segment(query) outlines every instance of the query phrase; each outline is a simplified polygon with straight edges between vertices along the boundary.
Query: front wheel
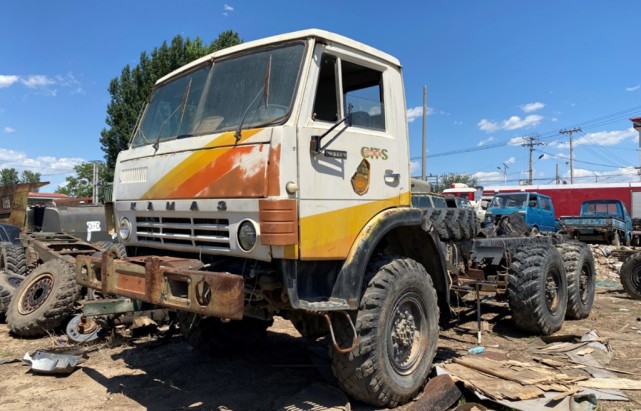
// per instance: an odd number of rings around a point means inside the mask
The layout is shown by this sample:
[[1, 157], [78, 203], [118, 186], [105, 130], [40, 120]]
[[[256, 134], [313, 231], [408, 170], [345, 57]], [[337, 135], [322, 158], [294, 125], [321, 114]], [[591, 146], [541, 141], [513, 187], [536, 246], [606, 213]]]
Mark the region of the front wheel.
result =
[[[430, 277], [422, 265], [411, 259], [386, 257], [375, 261], [368, 268], [368, 282], [357, 313], [355, 325], [358, 338], [358, 347], [347, 355], [332, 351], [332, 368], [341, 388], [354, 398], [375, 406], [393, 407], [413, 399], [424, 384], [431, 369], [437, 345], [439, 312], [436, 293]], [[353, 332], [347, 322], [336, 319], [337, 336], [341, 346], [348, 346]]]

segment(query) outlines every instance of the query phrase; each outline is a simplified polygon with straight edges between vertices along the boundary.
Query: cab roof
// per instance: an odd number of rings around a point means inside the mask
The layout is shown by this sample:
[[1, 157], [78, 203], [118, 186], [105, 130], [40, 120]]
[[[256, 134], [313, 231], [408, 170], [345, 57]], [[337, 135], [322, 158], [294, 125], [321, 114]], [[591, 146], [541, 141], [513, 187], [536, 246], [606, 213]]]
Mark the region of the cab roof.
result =
[[215, 60], [222, 57], [238, 53], [255, 48], [272, 44], [284, 43], [289, 41], [298, 40], [316, 39], [329, 44], [336, 44], [364, 52], [400, 69], [401, 67], [400, 62], [394, 57], [372, 47], [343, 36], [323, 30], [317, 29], [308, 29], [299, 31], [278, 35], [251, 41], [216, 51], [191, 62], [179, 68], [159, 79], [156, 84], [161, 83], [173, 77], [189, 70], [207, 61]]

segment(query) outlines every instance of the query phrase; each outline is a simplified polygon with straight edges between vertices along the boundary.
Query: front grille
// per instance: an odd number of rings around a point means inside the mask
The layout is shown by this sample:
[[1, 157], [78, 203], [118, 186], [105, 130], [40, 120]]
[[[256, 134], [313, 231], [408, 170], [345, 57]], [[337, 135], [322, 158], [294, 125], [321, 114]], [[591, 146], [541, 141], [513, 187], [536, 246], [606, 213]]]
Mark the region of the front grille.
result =
[[151, 217], [137, 216], [136, 221], [136, 232], [139, 243], [146, 244], [152, 247], [159, 244], [187, 249], [193, 247], [201, 251], [214, 251], [229, 250], [230, 246], [229, 233], [229, 220], [225, 219], [199, 218]]

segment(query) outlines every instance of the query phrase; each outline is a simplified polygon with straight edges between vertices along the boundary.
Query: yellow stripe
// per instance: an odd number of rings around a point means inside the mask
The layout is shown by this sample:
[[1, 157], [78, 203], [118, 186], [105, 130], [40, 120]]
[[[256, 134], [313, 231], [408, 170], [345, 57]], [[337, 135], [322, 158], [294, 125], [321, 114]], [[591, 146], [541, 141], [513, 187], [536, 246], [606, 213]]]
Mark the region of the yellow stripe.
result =
[[401, 198], [407, 197], [404, 193], [401, 197], [394, 197], [338, 210], [306, 217], [300, 220], [300, 253], [301, 259], [344, 259], [348, 254], [356, 237], [371, 218], [384, 209], [401, 206]]
[[[213, 162], [218, 158], [263, 129], [254, 129], [252, 130], [243, 130], [241, 139], [237, 142], [233, 132], [224, 133], [212, 140], [203, 147], [195, 151], [155, 183], [141, 198], [145, 199], [166, 198], [174, 189], [182, 184], [190, 178], [194, 173], [199, 171], [205, 166]], [[206, 150], [215, 147], [224, 148], [217, 150]], [[218, 176], [211, 176], [214, 179]]]

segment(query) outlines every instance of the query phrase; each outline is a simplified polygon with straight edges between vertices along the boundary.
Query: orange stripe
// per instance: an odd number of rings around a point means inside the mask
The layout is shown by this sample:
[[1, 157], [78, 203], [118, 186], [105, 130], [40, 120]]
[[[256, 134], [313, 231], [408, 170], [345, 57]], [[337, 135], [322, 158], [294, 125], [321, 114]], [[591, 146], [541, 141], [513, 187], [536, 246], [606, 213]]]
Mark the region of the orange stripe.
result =
[[[184, 198], [193, 197], [193, 192], [199, 192], [225, 174], [231, 169], [233, 162], [228, 161], [224, 162], [217, 168], [215, 164], [220, 157], [241, 148], [239, 145], [260, 131], [261, 129], [243, 130], [241, 138], [237, 143], [233, 132], [224, 133], [211, 141], [203, 147], [195, 151], [155, 183], [141, 198], [145, 199], [166, 198]], [[204, 168], [215, 169], [215, 174], [202, 172]], [[216, 150], [209, 150], [216, 147]], [[196, 179], [197, 175], [201, 177]]]

